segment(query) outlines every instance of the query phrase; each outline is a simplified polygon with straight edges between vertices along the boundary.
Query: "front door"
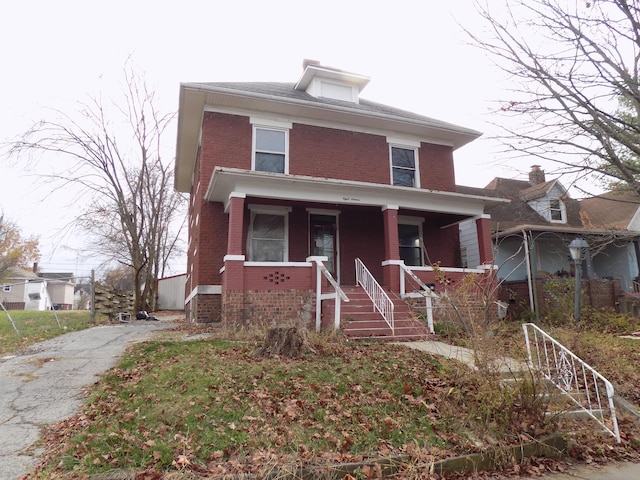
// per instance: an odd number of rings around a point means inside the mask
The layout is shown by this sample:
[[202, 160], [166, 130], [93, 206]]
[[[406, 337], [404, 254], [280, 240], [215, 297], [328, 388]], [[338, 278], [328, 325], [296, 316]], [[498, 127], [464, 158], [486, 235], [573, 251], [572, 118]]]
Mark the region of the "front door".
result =
[[338, 257], [337, 246], [337, 217], [332, 215], [310, 214], [310, 251], [313, 256], [326, 256], [328, 260], [325, 265], [332, 275], [337, 279], [337, 261]]

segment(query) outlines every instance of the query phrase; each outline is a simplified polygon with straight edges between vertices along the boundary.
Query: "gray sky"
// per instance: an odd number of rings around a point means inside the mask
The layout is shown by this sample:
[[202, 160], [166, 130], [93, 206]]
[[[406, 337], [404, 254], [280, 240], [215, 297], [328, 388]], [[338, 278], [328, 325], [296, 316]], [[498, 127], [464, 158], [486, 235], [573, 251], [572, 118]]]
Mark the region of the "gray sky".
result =
[[[155, 86], [162, 111], [177, 111], [179, 82], [199, 81], [298, 81], [304, 58], [371, 77], [362, 97], [491, 134], [489, 107], [503, 93], [503, 78], [481, 51], [467, 44], [467, 39], [457, 22], [477, 31], [477, 17], [470, 0], [438, 2], [399, 0], [392, 3], [361, 0], [326, 0], [322, 2], [239, 0], [184, 0], [177, 2], [138, 0], [95, 2], [72, 0], [25, 0], [1, 3], [0, 11], [3, 76], [0, 92], [0, 141], [10, 141], [39, 119], [52, 117], [49, 108], [73, 112], [87, 96], [119, 97], [123, 86], [122, 69], [129, 55], [148, 83]], [[13, 165], [4, 157], [0, 157], [0, 209], [20, 226], [24, 235], [39, 235], [43, 257], [40, 265], [44, 271], [71, 271], [82, 275], [99, 265], [83, 255], [82, 242], [61, 230], [82, 207], [67, 191], [50, 194], [50, 185], [38, 186], [23, 165]], [[493, 143], [483, 138], [455, 152], [457, 183], [480, 187], [496, 176], [512, 177], [529, 169], [529, 165], [502, 166], [496, 163]], [[169, 274], [182, 273], [187, 261], [174, 263]], [[175, 136], [175, 127], [168, 135]]]

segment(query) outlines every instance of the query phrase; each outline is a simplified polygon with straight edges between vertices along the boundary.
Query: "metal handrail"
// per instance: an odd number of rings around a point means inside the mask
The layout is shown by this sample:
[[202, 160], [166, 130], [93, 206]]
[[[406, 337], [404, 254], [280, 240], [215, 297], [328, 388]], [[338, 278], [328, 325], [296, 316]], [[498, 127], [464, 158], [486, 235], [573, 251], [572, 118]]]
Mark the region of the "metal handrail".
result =
[[[340, 301], [348, 302], [350, 301], [348, 297], [338, 284], [322, 261], [323, 258], [326, 260], [326, 257], [311, 257], [309, 259], [317, 264], [316, 287], [316, 330], [320, 332], [321, 324], [321, 301], [327, 299], [335, 299], [334, 310], [334, 327], [337, 331], [340, 325], [340, 316], [341, 306]], [[322, 274], [333, 288], [335, 292], [329, 293], [322, 293], [321, 277], [320, 274]]]
[[357, 258], [355, 259], [356, 275], [356, 282], [361, 285], [373, 303], [374, 310], [378, 310], [391, 329], [393, 335], [395, 335], [394, 314], [394, 305], [390, 298], [375, 279], [361, 260]]
[[[523, 327], [527, 349], [529, 364], [531, 368], [537, 368], [547, 380], [551, 382], [592, 418], [602, 425], [604, 429], [615, 437], [617, 442], [621, 441], [615, 410], [614, 399], [614, 388], [608, 380], [585, 362], [533, 323], [523, 323]], [[601, 387], [604, 387], [608, 403], [609, 416], [605, 418], [605, 411], [602, 404]], [[529, 329], [533, 330], [533, 339], [529, 336]], [[534, 348], [531, 344], [533, 340]]]
[[401, 297], [406, 296], [405, 285], [405, 281], [404, 274], [408, 275], [421, 289], [416, 291], [425, 297], [425, 302], [428, 328], [431, 334], [435, 334], [433, 315], [433, 298], [439, 298], [425, 283], [421, 281], [417, 275], [402, 262], [399, 264], [401, 268], [400, 271], [400, 287]]

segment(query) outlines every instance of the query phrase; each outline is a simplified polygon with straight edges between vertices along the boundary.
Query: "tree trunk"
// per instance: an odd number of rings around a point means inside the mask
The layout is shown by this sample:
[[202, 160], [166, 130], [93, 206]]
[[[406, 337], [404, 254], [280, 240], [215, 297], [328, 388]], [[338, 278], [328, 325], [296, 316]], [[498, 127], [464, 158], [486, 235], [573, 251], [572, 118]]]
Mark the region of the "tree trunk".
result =
[[277, 327], [269, 329], [266, 333], [264, 345], [253, 352], [253, 357], [268, 357], [279, 356], [289, 358], [299, 358], [309, 353], [316, 353], [310, 343], [307, 330], [294, 327]]

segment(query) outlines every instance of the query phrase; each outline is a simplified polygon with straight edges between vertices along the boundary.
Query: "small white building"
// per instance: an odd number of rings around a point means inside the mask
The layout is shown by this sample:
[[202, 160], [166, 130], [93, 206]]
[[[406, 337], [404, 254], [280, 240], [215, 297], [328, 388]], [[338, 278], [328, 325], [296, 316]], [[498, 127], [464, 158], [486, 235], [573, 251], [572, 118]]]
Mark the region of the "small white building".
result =
[[184, 310], [185, 306], [185, 296], [186, 274], [182, 274], [158, 279], [157, 283], [157, 293], [158, 299], [157, 306], [157, 310]]

